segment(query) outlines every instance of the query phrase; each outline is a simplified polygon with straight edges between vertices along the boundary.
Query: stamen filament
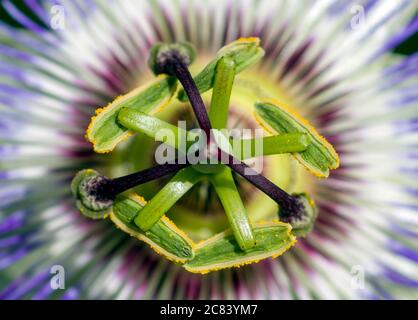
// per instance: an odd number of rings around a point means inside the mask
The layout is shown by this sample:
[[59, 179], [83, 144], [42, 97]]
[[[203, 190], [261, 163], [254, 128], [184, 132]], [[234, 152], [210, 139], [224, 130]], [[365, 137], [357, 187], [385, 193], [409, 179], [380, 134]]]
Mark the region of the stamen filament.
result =
[[212, 124], [213, 128], [219, 129], [227, 127], [227, 123], [229, 106], [231, 93], [234, 80], [235, 76], [235, 65], [233, 60], [229, 58], [225, 57], [219, 60], [216, 66], [216, 72], [212, 94], [212, 98], [210, 107], [209, 112], [209, 118]]
[[210, 180], [221, 202], [226, 214], [235, 238], [242, 250], [247, 250], [251, 248], [255, 245], [255, 239], [253, 233], [251, 224], [248, 215], [234, 181], [230, 168], [223, 167], [225, 169], [216, 174], [210, 176]]
[[149, 230], [176, 202], [190, 190], [203, 176], [191, 167], [180, 170], [150, 201], [149, 201], [137, 215], [134, 220], [135, 224], [144, 231]]
[[[302, 134], [297, 133], [295, 134], [283, 134], [258, 138], [243, 139], [239, 141], [238, 146], [242, 149], [237, 151], [233, 141], [232, 143], [234, 147], [234, 155], [242, 160], [249, 158], [255, 157], [289, 153], [302, 152], [307, 148], [309, 144], [309, 140], [306, 134]], [[259, 152], [255, 146], [262, 145], [262, 153]], [[246, 152], [248, 147], [250, 152]]]

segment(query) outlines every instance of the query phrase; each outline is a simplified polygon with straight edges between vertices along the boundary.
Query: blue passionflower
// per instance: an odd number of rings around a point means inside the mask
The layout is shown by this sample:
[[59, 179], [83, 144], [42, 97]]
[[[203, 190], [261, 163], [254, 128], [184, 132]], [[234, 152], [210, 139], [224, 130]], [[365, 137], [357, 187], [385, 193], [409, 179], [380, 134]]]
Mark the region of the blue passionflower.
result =
[[[8, 14], [25, 28], [15, 28], [0, 22], [0, 299], [167, 299], [226, 298], [239, 299], [418, 298], [418, 204], [416, 176], [417, 172], [418, 59], [416, 55], [406, 57], [393, 54], [392, 49], [418, 30], [417, 4], [414, 0], [312, 1], [164, 1], [24, 1], [31, 13], [31, 19], [14, 2], [6, 0], [2, 3]], [[318, 207], [318, 219], [310, 235], [281, 257], [236, 269], [223, 270], [204, 275], [192, 274], [160, 257], [147, 247], [119, 231], [109, 221], [90, 221], [77, 212], [69, 185], [75, 173], [87, 167], [95, 168], [108, 176], [115, 177], [150, 167], [154, 160], [155, 141], [139, 135], [125, 141], [111, 154], [97, 155], [83, 136], [95, 109], [149, 81], [153, 76], [147, 65], [149, 51], [156, 42], [190, 42], [197, 50], [196, 60], [191, 67], [192, 73], [198, 73], [221, 47], [241, 37], [259, 37], [266, 55], [258, 65], [237, 75], [231, 101], [229, 128], [260, 128], [252, 116], [253, 102], [261, 98], [277, 99], [294, 108], [314, 125], [335, 147], [341, 158], [341, 166], [324, 181], [313, 177], [288, 154], [263, 158], [263, 174], [288, 192], [310, 192]], [[195, 239], [203, 239], [224, 229], [226, 222], [219, 202], [210, 186], [202, 182], [172, 209], [170, 218]], [[235, 177], [249, 215], [261, 219], [277, 210], [276, 204], [242, 178]], [[188, 103], [178, 102], [160, 113], [166, 121], [194, 120]], [[164, 180], [139, 186], [135, 191], [149, 199], [164, 185]], [[50, 284], [55, 266], [65, 269], [65, 290]], [[204, 102], [210, 101], [210, 96], [203, 95]]]

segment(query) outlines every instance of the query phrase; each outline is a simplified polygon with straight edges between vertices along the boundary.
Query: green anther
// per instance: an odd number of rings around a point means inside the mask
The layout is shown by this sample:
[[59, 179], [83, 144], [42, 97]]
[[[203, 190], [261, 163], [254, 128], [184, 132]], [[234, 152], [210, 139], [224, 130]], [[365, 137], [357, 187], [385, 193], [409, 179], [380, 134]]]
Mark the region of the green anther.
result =
[[[231, 43], [219, 50], [216, 58], [209, 63], [198, 75], [194, 77], [194, 80], [198, 89], [201, 94], [209, 90], [213, 87], [215, 79], [217, 63], [223, 57], [231, 59], [234, 63], [236, 74], [253, 65], [261, 59], [264, 55], [264, 51], [260, 46], [260, 40], [257, 38], [242, 38]], [[178, 99], [183, 102], [188, 100], [187, 96], [183, 90], [179, 90]]]
[[146, 231], [150, 229], [163, 215], [167, 213], [170, 208], [196, 184], [202, 177], [198, 172], [189, 167], [181, 170], [157, 193], [137, 215], [134, 220], [135, 223], [141, 230]]
[[339, 165], [339, 158], [333, 147], [323, 137], [319, 135], [313, 127], [303, 119], [288, 108], [275, 101], [267, 101], [263, 102], [256, 102], [255, 107], [256, 113], [262, 123], [263, 123], [273, 131], [280, 134], [289, 133], [302, 133], [307, 135], [309, 140], [309, 144], [304, 152], [294, 153], [295, 158], [314, 174], [320, 177], [328, 177], [330, 169], [336, 169]]
[[241, 250], [233, 234], [229, 231], [221, 233], [197, 245], [195, 251], [195, 257], [184, 265], [184, 268], [190, 272], [203, 274], [209, 272], [226, 268], [237, 267], [257, 262], [270, 257], [274, 258], [279, 256], [285, 252], [296, 243], [296, 238], [291, 234], [291, 225], [281, 222], [270, 222], [254, 224], [253, 229], [255, 237], [255, 245], [250, 249], [245, 251]]
[[228, 116], [228, 112], [232, 88], [235, 76], [235, 66], [234, 62], [231, 58], [227, 57], [223, 57], [218, 61], [216, 68], [216, 72], [212, 94], [212, 98], [211, 105], [209, 111], [209, 117], [211, 121], [212, 126], [217, 129], [226, 128]]
[[194, 244], [192, 240], [179, 229], [167, 218], [163, 217], [148, 230], [144, 232], [133, 223], [134, 218], [146, 205], [144, 200], [134, 194], [128, 196], [120, 195], [116, 197], [112, 212], [109, 217], [120, 229], [134, 237], [149, 244], [156, 252], [163, 255], [171, 260], [183, 263], [193, 258], [194, 254], [193, 250]]
[[250, 221], [236, 186], [230, 168], [225, 167], [223, 171], [219, 173], [210, 176], [210, 181], [214, 187], [217, 194], [221, 202], [229, 221], [232, 230], [237, 242], [242, 250], [247, 250], [251, 248], [255, 245], [255, 241]]
[[177, 88], [177, 83], [176, 79], [169, 77], [160, 80], [146, 87], [140, 87], [123, 96], [117, 98], [105, 108], [96, 110], [96, 116], [93, 117], [86, 132], [86, 136], [89, 141], [93, 143], [94, 150], [99, 153], [104, 153], [112, 151], [116, 145], [128, 137], [130, 133], [128, 129], [120, 125], [117, 120], [117, 116], [121, 108], [128, 107], [146, 113], [152, 113], [157, 111], [170, 102]]

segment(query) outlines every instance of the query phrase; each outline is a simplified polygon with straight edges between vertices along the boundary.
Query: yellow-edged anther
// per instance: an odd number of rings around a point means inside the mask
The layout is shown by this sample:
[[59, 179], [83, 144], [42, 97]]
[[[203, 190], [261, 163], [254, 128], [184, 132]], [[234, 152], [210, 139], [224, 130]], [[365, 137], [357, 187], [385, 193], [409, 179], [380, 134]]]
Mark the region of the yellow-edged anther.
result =
[[113, 102], [109, 103], [106, 107], [97, 109], [95, 114], [91, 119], [90, 123], [86, 131], [86, 137], [93, 145], [95, 153], [106, 153], [112, 151], [116, 145], [125, 140], [134, 133], [120, 125], [117, 121], [117, 114], [122, 107], [130, 107], [146, 113], [155, 113], [163, 109], [171, 100], [177, 90], [177, 82], [171, 78], [164, 76], [160, 76], [157, 80], [139, 87], [123, 96], [118, 96]]
[[[179, 263], [184, 263], [192, 258], [194, 250], [195, 244], [191, 238], [174, 224], [171, 220], [164, 216], [159, 220], [160, 227], [155, 229], [151, 229], [145, 233], [134, 225], [130, 225], [123, 222], [113, 210], [110, 213], [110, 219], [118, 228], [133, 237], [148, 244], [154, 251], [172, 261]], [[146, 202], [143, 197], [140, 196], [132, 192], [126, 196], [130, 199], [136, 202], [141, 206], [145, 206]], [[178, 254], [179, 247], [179, 239], [181, 239], [180, 243], [186, 246], [188, 250], [192, 253], [192, 256], [188, 257], [183, 257]], [[160, 244], [151, 239], [161, 239]], [[173, 243], [177, 237], [177, 244]]]
[[267, 222], [265, 223], [256, 223], [253, 227], [256, 238], [256, 246], [246, 251], [239, 250], [237, 245], [230, 230], [220, 233], [204, 241], [197, 244], [195, 248], [195, 257], [183, 266], [188, 272], [204, 274], [209, 272], [227, 268], [237, 268], [249, 264], [256, 263], [264, 259], [269, 258], [278, 257], [294, 245], [297, 240], [291, 232], [292, 228], [289, 224], [281, 222]]
[[[305, 133], [309, 136], [311, 143], [305, 151], [293, 154], [295, 158], [309, 170], [313, 174], [321, 178], [329, 176], [329, 170], [338, 168], [340, 164], [340, 160], [338, 155], [333, 146], [322, 136], [316, 130], [306, 119], [301, 116], [291, 107], [275, 99], [265, 99], [256, 103], [255, 117], [258, 123], [268, 132], [273, 134], [282, 133], [297, 133], [295, 132]], [[291, 127], [287, 126], [291, 118], [293, 122]], [[279, 112], [283, 115], [287, 115], [286, 119], [281, 118]], [[276, 108], [279, 113], [275, 113], [271, 107]]]

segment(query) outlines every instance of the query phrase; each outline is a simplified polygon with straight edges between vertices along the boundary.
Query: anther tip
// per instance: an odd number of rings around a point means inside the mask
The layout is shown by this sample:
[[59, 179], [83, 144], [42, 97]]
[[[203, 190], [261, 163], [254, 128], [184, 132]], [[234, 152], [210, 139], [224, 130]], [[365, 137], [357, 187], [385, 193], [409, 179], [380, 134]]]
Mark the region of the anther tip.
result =
[[314, 226], [317, 216], [317, 209], [312, 199], [305, 193], [292, 195], [296, 203], [296, 209], [290, 213], [286, 212], [281, 208], [279, 210], [279, 216], [281, 221], [289, 223], [292, 227], [292, 232], [298, 237], [306, 237], [312, 230]]
[[195, 57], [195, 51], [193, 47], [190, 43], [184, 42], [170, 44], [160, 43], [156, 43], [151, 49], [148, 64], [150, 68], [156, 75], [163, 74], [171, 74], [170, 70], [169, 63], [173, 59], [180, 59], [182, 63], [186, 65], [190, 65], [194, 61]]
[[100, 186], [104, 184], [109, 179], [90, 169], [79, 171], [73, 179], [71, 185], [71, 190], [73, 195], [76, 199], [76, 205], [82, 214], [89, 218], [96, 219], [104, 218], [108, 213], [113, 204], [113, 200], [105, 198], [98, 192]]

